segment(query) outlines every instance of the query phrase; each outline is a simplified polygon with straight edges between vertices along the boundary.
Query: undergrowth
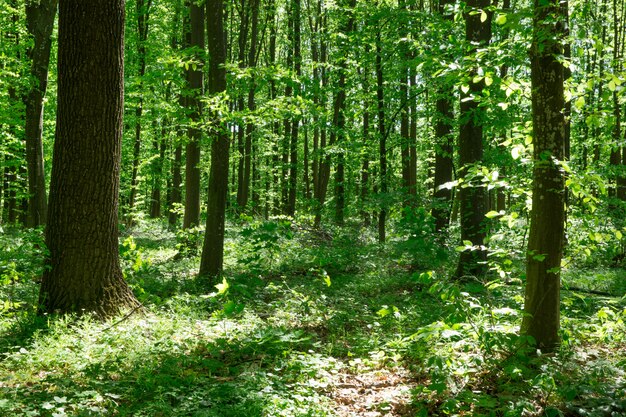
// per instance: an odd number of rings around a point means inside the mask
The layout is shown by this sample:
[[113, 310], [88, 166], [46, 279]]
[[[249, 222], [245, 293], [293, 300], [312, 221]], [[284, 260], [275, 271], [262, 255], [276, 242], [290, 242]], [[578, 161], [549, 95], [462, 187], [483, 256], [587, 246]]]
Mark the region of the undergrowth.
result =
[[[12, 230], [0, 236], [0, 416], [408, 416], [626, 416], [626, 336], [622, 270], [607, 267], [593, 269], [569, 267], [563, 278], [570, 289], [562, 292], [562, 347], [553, 356], [531, 351], [517, 333], [521, 318], [523, 273], [518, 266], [521, 260], [493, 256], [489, 281], [453, 283], [446, 278], [455, 253], [441, 248], [424, 226], [395, 237], [382, 247], [368, 231], [357, 227], [316, 230], [283, 217], [265, 221], [242, 217], [228, 228], [225, 279], [215, 288], [204, 288], [194, 280], [198, 265], [197, 251], [188, 249], [193, 236], [177, 236], [158, 223], [142, 222], [120, 237], [120, 251], [125, 277], [146, 308], [145, 313], [101, 323], [89, 317], [36, 317], [35, 310], [43, 250], [41, 231]], [[589, 294], [595, 288], [609, 295]]]

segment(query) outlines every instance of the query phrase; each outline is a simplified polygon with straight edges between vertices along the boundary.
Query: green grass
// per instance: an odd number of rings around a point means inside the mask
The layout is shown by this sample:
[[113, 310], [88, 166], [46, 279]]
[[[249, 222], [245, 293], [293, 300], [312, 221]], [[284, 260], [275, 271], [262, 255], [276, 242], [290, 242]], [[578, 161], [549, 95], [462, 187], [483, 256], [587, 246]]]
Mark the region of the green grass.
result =
[[[626, 415], [626, 311], [623, 299], [564, 291], [562, 317], [564, 345], [554, 356], [527, 355], [517, 334], [523, 300], [521, 287], [498, 282], [454, 284], [445, 279], [451, 255], [439, 251], [424, 237], [408, 242], [398, 237], [382, 248], [366, 233], [338, 229], [322, 234], [286, 223], [282, 219], [271, 224], [254, 222], [229, 227], [226, 258], [228, 290], [220, 295], [216, 288], [203, 288], [194, 279], [198, 257], [176, 257], [177, 237], [157, 223], [143, 223], [122, 239], [121, 255], [127, 280], [146, 307], [146, 312], [101, 323], [86, 317], [35, 317], [34, 308], [38, 286], [34, 279], [41, 272], [40, 233], [15, 231], [0, 237], [6, 248], [0, 255], [0, 271], [4, 280], [0, 290], [0, 301], [11, 300], [0, 317], [0, 416], [333, 416], [337, 415], [440, 416], [587, 416]], [[619, 290], [620, 272], [610, 269], [584, 271], [571, 268], [564, 279], [581, 285], [582, 275], [608, 291]]]

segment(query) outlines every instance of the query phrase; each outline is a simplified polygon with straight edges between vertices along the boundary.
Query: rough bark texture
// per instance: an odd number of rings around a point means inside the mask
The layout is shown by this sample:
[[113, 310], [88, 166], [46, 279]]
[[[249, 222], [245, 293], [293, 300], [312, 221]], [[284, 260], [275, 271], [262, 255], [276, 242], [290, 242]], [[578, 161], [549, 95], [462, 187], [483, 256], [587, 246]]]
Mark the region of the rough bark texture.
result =
[[[225, 215], [228, 181], [229, 155], [229, 140], [226, 128], [220, 120], [216, 120], [215, 126], [219, 126], [211, 143], [211, 164], [209, 182], [206, 228], [201, 259], [200, 275], [208, 278], [213, 281], [221, 273], [223, 265]], [[209, 94], [218, 94], [226, 90], [226, 72], [223, 66], [226, 61], [226, 41], [223, 23], [223, 0], [213, 0], [207, 2], [207, 16], [209, 27], [208, 39], [209, 53], [211, 57], [209, 73]], [[220, 117], [213, 114], [215, 118]]]
[[26, 116], [25, 130], [27, 163], [28, 167], [29, 209], [27, 223], [29, 227], [35, 227], [46, 223], [47, 213], [47, 203], [42, 135], [43, 131], [44, 98], [47, 88], [48, 74], [51, 46], [51, 37], [58, 4], [58, 0], [42, 0], [37, 3], [26, 3], [26, 10], [27, 28], [33, 39], [33, 46], [29, 53], [31, 61], [31, 74], [34, 83], [25, 98]]
[[41, 313], [93, 312], [102, 318], [114, 315], [122, 309], [138, 306], [137, 301], [123, 279], [118, 257], [118, 205], [123, 105], [123, 54], [124, 0], [61, 0], [59, 12], [58, 88], [57, 124], [50, 192], [49, 217], [46, 232], [46, 243], [50, 253], [48, 257], [40, 291], [39, 308]]
[[[484, 216], [487, 211], [487, 200], [485, 190], [482, 185], [465, 182], [459, 191], [461, 230], [461, 241], [470, 241], [474, 249], [461, 252], [455, 276], [459, 278], [467, 275], [481, 277], [486, 271], [486, 252], [483, 246], [486, 234], [484, 222]], [[483, 156], [483, 142], [482, 111], [479, 105], [479, 98], [485, 85], [484, 81], [478, 82], [472, 82], [477, 68], [471, 68], [469, 78], [470, 82], [469, 91], [461, 96], [460, 111], [459, 156], [459, 177], [465, 178], [470, 168], [482, 162]], [[491, 0], [471, 0], [467, 2], [468, 9], [466, 13], [466, 39], [471, 46], [470, 54], [474, 52], [477, 46], [487, 44], [491, 37], [491, 13], [487, 8], [491, 5]], [[482, 21], [482, 13], [474, 13], [479, 10], [484, 11], [488, 16], [486, 20]]]
[[560, 291], [560, 266], [564, 243], [564, 178], [558, 163], [563, 160], [566, 123], [563, 111], [565, 105], [563, 83], [564, 79], [563, 66], [557, 58], [563, 53], [562, 43], [565, 20], [558, 0], [546, 2], [535, 0], [533, 42], [531, 49], [531, 66], [534, 158], [533, 181], [533, 197], [527, 259], [527, 280], [525, 292], [524, 317], [521, 330], [523, 334], [533, 337], [539, 348], [548, 351], [559, 345]]

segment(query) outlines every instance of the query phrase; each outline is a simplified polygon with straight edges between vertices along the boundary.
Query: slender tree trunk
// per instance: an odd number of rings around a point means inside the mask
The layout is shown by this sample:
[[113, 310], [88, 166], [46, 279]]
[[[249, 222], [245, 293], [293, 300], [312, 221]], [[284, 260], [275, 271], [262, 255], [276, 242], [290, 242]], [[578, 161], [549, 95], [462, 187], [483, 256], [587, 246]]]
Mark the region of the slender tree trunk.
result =
[[92, 312], [101, 317], [109, 317], [126, 308], [133, 308], [139, 305], [123, 278], [118, 256], [118, 200], [123, 112], [124, 64], [124, 0], [61, 0], [59, 11], [58, 86], [57, 122], [50, 192], [49, 218], [46, 231], [46, 245], [50, 252], [46, 262], [39, 298], [40, 313]]
[[51, 47], [51, 37], [57, 9], [58, 0], [42, 0], [38, 3], [26, 3], [27, 28], [33, 39], [33, 45], [29, 53], [31, 61], [31, 74], [35, 81], [25, 97], [26, 111], [25, 133], [27, 154], [29, 194], [29, 208], [27, 225], [32, 228], [46, 223], [47, 209], [47, 203], [43, 148], [43, 129], [44, 99], [47, 88], [49, 63]]
[[[290, 155], [289, 170], [289, 190], [286, 213], [294, 217], [296, 208], [297, 184], [298, 162], [298, 141], [300, 117], [297, 116], [292, 119], [291, 130], [290, 147], [289, 151]], [[293, 26], [293, 56], [294, 74], [298, 79], [302, 76], [301, 65], [302, 60], [301, 53], [301, 4], [300, 0], [292, 0]], [[301, 95], [301, 84], [297, 80], [293, 94], [296, 99]]]
[[[380, 191], [384, 198], [388, 191], [387, 168], [387, 152], [386, 141], [387, 139], [384, 94], [384, 76], [382, 66], [382, 55], [381, 34], [379, 29], [376, 35], [376, 66], [377, 88], [377, 107], [378, 113], [379, 147]], [[378, 218], [378, 238], [380, 244], [386, 242], [386, 223], [387, 207], [382, 203], [379, 209]]]
[[[238, 124], [237, 137], [238, 163], [237, 178], [237, 205], [239, 210], [243, 210], [247, 204], [248, 197], [249, 177], [246, 177], [245, 169], [246, 153], [246, 128], [242, 121]], [[244, 0], [239, 0], [239, 13], [240, 21], [238, 35], [238, 58], [237, 60], [240, 71], [243, 71], [246, 67], [246, 46], [248, 37], [249, 17], [249, 10], [250, 4]], [[237, 110], [243, 113], [245, 106], [244, 95], [240, 95], [237, 101]]]
[[563, 109], [565, 105], [564, 94], [564, 68], [558, 57], [563, 55], [563, 41], [566, 17], [557, 0], [546, 2], [535, 0], [533, 26], [533, 43], [531, 49], [531, 63], [534, 159], [533, 180], [533, 197], [527, 259], [527, 280], [525, 294], [524, 314], [521, 333], [532, 337], [540, 349], [548, 351], [554, 350], [559, 345], [560, 291], [560, 272], [564, 241], [564, 180], [559, 163], [563, 161], [566, 125]]
[[[485, 190], [482, 184], [474, 184], [466, 181], [461, 187], [459, 191], [461, 226], [461, 241], [470, 242], [474, 249], [461, 252], [455, 277], [460, 278], [467, 275], [480, 277], [484, 275], [487, 270], [486, 265], [486, 251], [484, 247], [486, 233], [484, 221], [487, 210], [487, 200]], [[482, 111], [479, 105], [479, 100], [486, 85], [484, 81], [472, 82], [478, 68], [471, 68], [469, 77], [470, 81], [469, 92], [461, 94], [460, 115], [461, 121], [459, 139], [459, 177], [465, 179], [469, 170], [481, 163], [483, 159], [483, 128], [480, 115]], [[476, 45], [486, 45], [491, 39], [491, 20], [492, 12], [487, 9], [491, 4], [490, 0], [470, 0], [467, 4], [469, 9], [466, 13], [466, 40], [473, 45], [473, 53], [476, 49]], [[488, 15], [485, 21], [482, 12], [475, 13], [479, 9]]]
[[[211, 166], [210, 170], [206, 228], [200, 266], [200, 275], [208, 277], [211, 283], [215, 282], [216, 277], [220, 275], [223, 267], [225, 222], [225, 217], [228, 181], [229, 155], [229, 141], [227, 128], [217, 113], [212, 115], [217, 127], [213, 133], [214, 137], [211, 143]], [[209, 29], [208, 38], [209, 53], [211, 57], [209, 72], [209, 92], [212, 96], [226, 91], [226, 71], [224, 67], [226, 60], [226, 42], [223, 21], [223, 15], [224, 11], [223, 0], [214, 0], [206, 2], [207, 20]]]
[[369, 154], [370, 130], [370, 104], [368, 99], [370, 90], [369, 87], [369, 78], [366, 70], [364, 70], [362, 74], [362, 81], [365, 99], [363, 101], [363, 117], [362, 122], [363, 134], [363, 143], [360, 189], [360, 200], [361, 209], [360, 211], [363, 224], [364, 227], [369, 227], [371, 223], [371, 216], [367, 207], [369, 196], [370, 158]]
[[[439, 233], [444, 231], [449, 226], [453, 196], [452, 189], [443, 185], [453, 180], [453, 126], [454, 110], [453, 97], [453, 86], [440, 79], [437, 84], [436, 101], [436, 109], [434, 117], [435, 125], [435, 156], [433, 202], [432, 214], [435, 220], [435, 230]], [[454, 4], [454, 0], [439, 0], [438, 12], [447, 25], [452, 24], [453, 16], [451, 11], [446, 8]]]
[[[246, 125], [246, 134], [244, 150], [243, 198], [241, 207], [247, 206], [251, 188], [253, 181], [252, 168], [253, 148], [255, 125], [251, 122]], [[251, 18], [251, 32], [250, 45], [248, 57], [248, 67], [252, 68], [256, 67], [257, 48], [258, 36], [258, 18], [259, 14], [260, 0], [251, 0], [252, 15]], [[251, 113], [255, 111], [256, 107], [255, 101], [256, 81], [253, 70], [248, 93], [247, 103], [248, 109]]]
[[182, 145], [176, 144], [174, 151], [174, 157], [171, 168], [172, 176], [170, 191], [169, 207], [168, 222], [171, 226], [175, 226], [178, 220], [178, 206], [181, 204], [182, 200], [181, 186], [182, 182], [181, 168], [182, 164]]
[[[146, 70], [146, 42], [148, 38], [149, 24], [149, 16], [152, 0], [136, 0], [137, 26], [138, 39], [137, 40], [137, 54], [139, 62], [139, 86], [140, 92], [143, 88], [143, 80]], [[143, 94], [139, 94], [139, 101], [135, 110], [135, 138], [133, 150], [133, 158], [131, 178], [131, 188], [129, 200], [129, 209], [132, 213], [135, 203], [138, 190], [138, 173], [140, 162], [142, 126], [143, 104], [144, 106]]]
[[[13, 150], [14, 156], [7, 155], [5, 159], [7, 162], [4, 179], [5, 183], [5, 190], [4, 213], [8, 223], [13, 224], [17, 223], [20, 216], [21, 197], [19, 197], [21, 185], [19, 179], [19, 168], [23, 165], [21, 163], [17, 164], [11, 158], [21, 159], [19, 155], [22, 150], [17, 148]], [[16, 0], [9, 0], [9, 5], [15, 10], [11, 14], [11, 22], [10, 29], [4, 33], [7, 43], [15, 45], [17, 52], [15, 56], [17, 63], [22, 59], [19, 52], [20, 40], [20, 33], [18, 28], [19, 18], [17, 11], [18, 6]], [[9, 85], [8, 90], [8, 94], [11, 111], [18, 114], [17, 120], [23, 117], [19, 109], [18, 105], [21, 101], [20, 93], [15, 85]], [[8, 127], [11, 136], [18, 140], [18, 131], [13, 121]], [[20, 73], [18, 68], [11, 68], [10, 70], [16, 73]]]
[[[415, 190], [411, 182], [411, 178], [410, 131], [410, 104], [411, 99], [408, 62], [412, 59], [408, 47], [409, 33], [409, 26], [407, 17], [400, 20], [399, 35], [401, 39], [405, 39], [401, 47], [402, 55], [404, 59], [400, 69], [400, 77], [399, 81], [400, 85], [401, 103], [400, 117], [401, 159], [402, 183], [402, 190], [405, 195], [403, 202], [404, 208], [410, 207], [414, 202]], [[406, 0], [402, 0], [398, 3], [402, 13], [405, 13], [408, 17], [408, 5]]]
[[[326, 200], [327, 191], [330, 174], [330, 166], [331, 162], [330, 155], [326, 153], [327, 141], [327, 130], [324, 122], [320, 126], [318, 174], [316, 204], [316, 210], [314, 222], [314, 227], [319, 228], [321, 225], [322, 214]], [[320, 42], [320, 57], [321, 71], [320, 78], [321, 84], [319, 92], [320, 98], [320, 106], [326, 108], [326, 99], [325, 92], [328, 81], [328, 75], [325, 64], [328, 62], [328, 46], [322, 35]], [[342, 89], [335, 94], [333, 101], [333, 120], [335, 120], [336, 111], [343, 105], [341, 100], [342, 96]], [[327, 21], [327, 16], [322, 11], [321, 0], [318, 4], [318, 15], [321, 22], [320, 26], [321, 30], [325, 30]], [[333, 138], [331, 134], [331, 142]]]
[[162, 184], [163, 166], [167, 149], [168, 125], [170, 120], [164, 119], [161, 126], [160, 133], [160, 141], [156, 137], [153, 141], [153, 151], [158, 155], [154, 161], [153, 176], [153, 182], [151, 195], [150, 218], [156, 219], [161, 217], [162, 200], [161, 195]]
[[[626, 174], [624, 171], [624, 165], [622, 161], [626, 161], [626, 152], [622, 144], [622, 116], [620, 98], [616, 87], [613, 92], [613, 115], [615, 119], [612, 133], [613, 141], [611, 150], [610, 163], [615, 172], [616, 184], [616, 197], [622, 201], [626, 200]], [[623, 23], [620, 20], [617, 0], [613, 0], [613, 74], [619, 74], [622, 70], [623, 66], [622, 61], [622, 31], [624, 31]]]
[[[185, 209], [183, 223], [183, 228], [189, 228], [199, 225], [200, 219], [200, 154], [201, 150], [200, 143], [202, 132], [199, 125], [202, 117], [202, 105], [201, 98], [204, 93], [203, 82], [203, 58], [198, 54], [195, 58], [199, 63], [196, 67], [190, 66], [187, 75], [189, 84], [192, 94], [187, 100], [191, 113], [191, 125], [188, 131], [189, 141], [186, 146]], [[191, 1], [190, 6], [191, 46], [203, 51], [205, 47], [204, 42], [204, 8]]]

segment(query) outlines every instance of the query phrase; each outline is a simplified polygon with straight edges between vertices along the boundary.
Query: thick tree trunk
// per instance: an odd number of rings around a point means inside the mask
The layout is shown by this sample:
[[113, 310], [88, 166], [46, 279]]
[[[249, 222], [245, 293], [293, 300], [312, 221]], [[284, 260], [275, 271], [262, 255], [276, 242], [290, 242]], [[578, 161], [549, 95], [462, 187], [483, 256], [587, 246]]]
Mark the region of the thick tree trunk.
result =
[[[224, 247], [225, 219], [228, 179], [229, 157], [229, 140], [226, 127], [217, 114], [212, 114], [217, 127], [213, 133], [214, 137], [211, 143], [211, 163], [208, 195], [206, 228], [201, 259], [200, 275], [208, 278], [212, 285], [221, 273], [223, 267]], [[209, 73], [209, 94], [214, 95], [224, 92], [226, 88], [226, 71], [224, 67], [226, 60], [226, 54], [225, 35], [223, 23], [223, 0], [213, 0], [207, 2], [206, 8], [209, 31], [208, 36], [209, 53], [211, 57]]]
[[38, 3], [26, 3], [27, 28], [33, 39], [33, 45], [29, 53], [31, 61], [31, 74], [35, 82], [25, 97], [26, 111], [25, 133], [27, 154], [29, 196], [28, 227], [35, 227], [46, 223], [47, 211], [47, 203], [43, 148], [43, 128], [44, 98], [47, 88], [52, 32], [57, 9], [58, 0], [42, 0]]
[[118, 256], [118, 199], [122, 130], [124, 74], [123, 67], [124, 0], [61, 0], [59, 11], [58, 96], [56, 135], [50, 191], [49, 217], [46, 232], [46, 245], [50, 252], [46, 263], [39, 298], [39, 311], [43, 313], [92, 312], [101, 317], [108, 317], [119, 313], [121, 309], [133, 308], [139, 305], [123, 278]]
[[[461, 241], [470, 242], [474, 249], [461, 252], [455, 276], [459, 278], [465, 276], [483, 276], [487, 270], [486, 263], [486, 251], [484, 247], [486, 233], [484, 221], [487, 210], [487, 200], [484, 187], [480, 184], [465, 181], [460, 188], [459, 193], [461, 228]], [[459, 139], [459, 177], [465, 179], [469, 170], [482, 162], [483, 158], [483, 128], [480, 114], [482, 110], [479, 105], [479, 98], [486, 86], [484, 81], [472, 82], [477, 69], [472, 67], [469, 78], [470, 82], [469, 92], [462, 94], [460, 108], [460, 117], [461, 121]], [[486, 45], [491, 39], [491, 20], [492, 12], [487, 9], [491, 5], [491, 0], [471, 0], [466, 4], [469, 8], [466, 14], [466, 40], [473, 45], [474, 52], [477, 45]], [[484, 20], [483, 12], [488, 16]], [[481, 12], [475, 13], [479, 8]]]
[[560, 289], [560, 272], [564, 241], [564, 179], [559, 163], [563, 161], [566, 127], [564, 113], [564, 68], [558, 57], [563, 53], [563, 38], [566, 19], [557, 0], [544, 1], [535, 0], [533, 42], [531, 49], [531, 62], [534, 162], [533, 177], [533, 194], [529, 240], [528, 244], [524, 314], [521, 333], [534, 338], [538, 348], [549, 352], [559, 345]]

